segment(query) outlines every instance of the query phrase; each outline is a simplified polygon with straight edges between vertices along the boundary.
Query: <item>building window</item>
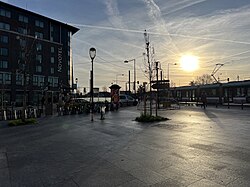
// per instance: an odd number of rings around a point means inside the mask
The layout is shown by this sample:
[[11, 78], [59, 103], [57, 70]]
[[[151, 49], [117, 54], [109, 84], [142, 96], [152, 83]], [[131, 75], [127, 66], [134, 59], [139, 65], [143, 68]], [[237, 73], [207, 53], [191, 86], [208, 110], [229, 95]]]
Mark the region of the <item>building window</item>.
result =
[[16, 74], [16, 85], [23, 85], [23, 74]]
[[11, 75], [12, 74], [8, 73], [3, 74], [5, 75], [5, 84], [11, 84]]
[[43, 33], [39, 32], [35, 32], [35, 36], [40, 39], [43, 39]]
[[0, 15], [6, 17], [10, 18], [11, 16], [11, 12], [1, 8], [0, 11]]
[[37, 54], [36, 57], [36, 61], [41, 64], [42, 62], [42, 55], [41, 54]]
[[36, 72], [37, 72], [41, 73], [42, 71], [42, 66], [36, 66]]
[[20, 27], [18, 27], [18, 32], [21, 34], [27, 35], [28, 31], [27, 33], [27, 29]]
[[44, 76], [38, 76], [38, 86], [44, 86], [45, 78]]
[[19, 19], [17, 19], [21, 22], [28, 23], [28, 17], [21, 15], [19, 15]]
[[6, 73], [2, 72], [1, 74], [0, 72], [0, 84], [11, 84], [11, 73]]
[[2, 68], [7, 69], [8, 67], [8, 61], [4, 60], [0, 60], [0, 68]]
[[53, 65], [55, 61], [54, 57], [51, 57], [51, 62]]
[[44, 76], [34, 75], [33, 78], [33, 85], [41, 87], [44, 85], [44, 80], [45, 80]]
[[10, 30], [10, 25], [6, 23], [0, 22], [0, 29], [6, 30]]
[[6, 43], [7, 45], [8, 41], [8, 36], [2, 36], [1, 34], [0, 39], [1, 44], [2, 43]]
[[53, 84], [53, 77], [48, 77], [48, 82], [51, 87]]
[[54, 53], [55, 52], [55, 48], [53, 47], [51, 47], [51, 53]]
[[37, 20], [35, 22], [35, 26], [39, 27], [44, 28], [44, 22]]
[[50, 73], [51, 71], [51, 74], [54, 74], [54, 68], [52, 66]]
[[33, 79], [33, 85], [38, 86], [38, 76], [35, 76], [34, 74]]
[[0, 48], [0, 56], [8, 56], [8, 49], [6, 48]]
[[58, 82], [59, 78], [57, 77], [51, 77], [49, 76], [48, 78], [48, 82], [50, 86], [54, 87], [58, 87]]
[[37, 43], [36, 46], [36, 50], [38, 51], [42, 51], [42, 44], [41, 43]]

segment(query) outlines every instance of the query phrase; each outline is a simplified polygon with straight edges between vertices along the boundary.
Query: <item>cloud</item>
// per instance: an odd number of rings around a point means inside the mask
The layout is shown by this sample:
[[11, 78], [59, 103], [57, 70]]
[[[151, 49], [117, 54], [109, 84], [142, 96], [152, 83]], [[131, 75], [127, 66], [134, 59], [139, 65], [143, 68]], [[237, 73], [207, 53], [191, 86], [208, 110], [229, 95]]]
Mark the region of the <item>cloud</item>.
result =
[[166, 13], [163, 13], [162, 16], [165, 16], [176, 12], [187, 8], [206, 1], [208, 0], [195, 0], [197, 1], [191, 0], [185, 0], [183, 1], [179, 1], [175, 3], [174, 3], [170, 6], [168, 6], [164, 8], [162, 9], [164, 9]]
[[121, 28], [125, 28], [125, 26], [122, 20], [122, 17], [118, 15], [120, 14], [119, 12], [118, 5], [116, 0], [106, 0], [105, 2], [107, 15], [110, 17], [108, 18], [111, 24], [115, 27]]

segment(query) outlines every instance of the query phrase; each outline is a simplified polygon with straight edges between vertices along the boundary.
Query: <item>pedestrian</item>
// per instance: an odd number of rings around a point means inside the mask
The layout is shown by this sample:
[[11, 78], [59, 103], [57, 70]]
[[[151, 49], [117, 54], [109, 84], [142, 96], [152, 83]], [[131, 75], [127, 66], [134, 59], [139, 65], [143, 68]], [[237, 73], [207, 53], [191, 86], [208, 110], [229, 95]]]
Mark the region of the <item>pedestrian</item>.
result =
[[207, 99], [205, 91], [204, 93], [203, 91], [201, 97], [202, 105], [204, 108], [205, 109], [207, 105]]

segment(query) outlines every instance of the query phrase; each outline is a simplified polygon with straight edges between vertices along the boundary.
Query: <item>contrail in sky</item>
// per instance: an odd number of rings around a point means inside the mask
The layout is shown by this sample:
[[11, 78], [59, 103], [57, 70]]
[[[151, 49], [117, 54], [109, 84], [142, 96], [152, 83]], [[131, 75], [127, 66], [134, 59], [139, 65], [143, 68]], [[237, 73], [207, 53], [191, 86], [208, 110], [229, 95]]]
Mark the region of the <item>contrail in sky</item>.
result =
[[[201, 37], [197, 36], [193, 36], [178, 34], [166, 33], [150, 32], [146, 32], [149, 34], [156, 35], [171, 36], [187, 38], [197, 39], [204, 40], [217, 41], [231, 43], [241, 44], [250, 45], [250, 42], [238, 41], [234, 40], [230, 40], [214, 38]], [[72, 25], [80, 27], [84, 27], [96, 29], [110, 30], [115, 31], [121, 31], [125, 32], [138, 33], [142, 34], [145, 32], [143, 31], [135, 30], [131, 29], [115, 28], [114, 27], [98, 26], [82, 24], [69, 23]]]

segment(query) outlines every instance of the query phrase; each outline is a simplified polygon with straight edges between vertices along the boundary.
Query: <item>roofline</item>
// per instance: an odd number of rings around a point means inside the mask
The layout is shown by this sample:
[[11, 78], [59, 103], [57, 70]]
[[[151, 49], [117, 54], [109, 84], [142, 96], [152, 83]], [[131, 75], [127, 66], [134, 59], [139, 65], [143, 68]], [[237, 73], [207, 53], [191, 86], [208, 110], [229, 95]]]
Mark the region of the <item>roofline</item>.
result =
[[24, 9], [10, 4], [0, 1], [0, 4], [2, 4], [7, 7], [11, 9], [16, 9], [14, 10], [25, 12], [27, 13], [35, 16], [44, 18], [49, 20], [60, 24], [63, 25], [71, 31], [72, 31], [72, 35], [76, 33], [76, 32], [80, 30], [80, 29], [67, 24], [57, 20], [50, 18], [34, 12], [27, 10]]

